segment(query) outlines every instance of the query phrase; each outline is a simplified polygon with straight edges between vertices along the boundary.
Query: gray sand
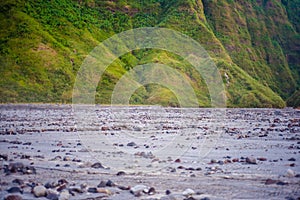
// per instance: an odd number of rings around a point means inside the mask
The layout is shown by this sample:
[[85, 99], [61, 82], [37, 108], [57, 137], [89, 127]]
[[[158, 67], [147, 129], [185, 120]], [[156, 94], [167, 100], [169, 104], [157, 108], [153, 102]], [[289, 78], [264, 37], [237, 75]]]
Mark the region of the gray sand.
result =
[[[72, 107], [68, 105], [0, 105], [0, 124], [1, 174], [0, 199], [10, 194], [6, 190], [14, 186], [22, 188], [24, 192], [20, 195], [25, 199], [34, 199], [30, 185], [52, 183], [65, 178], [68, 182], [66, 190], [86, 184], [88, 188], [96, 187], [102, 181], [112, 180], [117, 186], [106, 186], [104, 191], [95, 193], [85, 191], [71, 195], [69, 199], [184, 199], [190, 197], [196, 199], [261, 199], [295, 199], [300, 198], [300, 156], [300, 111], [292, 109], [222, 109], [218, 110], [208, 109], [184, 109], [153, 107], [95, 107], [95, 116], [85, 116], [86, 112], [79, 113], [82, 121], [77, 121], [77, 113], [72, 112]], [[11, 163], [21, 162], [26, 166], [31, 166], [36, 169], [36, 173], [12, 172], [5, 171]], [[118, 186], [133, 188], [136, 184], [155, 188], [155, 192], [150, 194], [143, 192], [135, 196], [127, 190], [122, 189]], [[23, 180], [25, 184], [21, 185], [11, 182], [17, 178]], [[189, 196], [183, 192], [189, 188], [196, 193]], [[95, 163], [102, 164], [96, 168], [92, 167]], [[121, 171], [126, 173], [119, 176], [115, 175]], [[170, 195], [166, 195], [166, 190], [171, 191]]]

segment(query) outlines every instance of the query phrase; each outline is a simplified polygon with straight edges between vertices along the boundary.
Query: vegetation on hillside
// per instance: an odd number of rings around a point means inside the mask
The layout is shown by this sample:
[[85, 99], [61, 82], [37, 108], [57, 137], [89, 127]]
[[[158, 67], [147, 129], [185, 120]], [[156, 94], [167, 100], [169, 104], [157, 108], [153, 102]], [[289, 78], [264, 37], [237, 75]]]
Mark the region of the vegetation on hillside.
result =
[[[70, 103], [72, 99], [72, 91], [77, 72], [83, 61], [92, 49], [106, 39], [117, 33], [139, 27], [166, 27], [183, 33], [191, 37], [201, 44], [208, 52], [215, 62], [221, 73], [226, 87], [227, 103], [228, 107], [284, 107], [288, 98], [288, 105], [299, 106], [299, 101], [293, 100], [299, 95], [300, 77], [300, 16], [300, 2], [296, 0], [251, 0], [247, 1], [215, 0], [122, 0], [115, 1], [101, 0], [53, 0], [49, 1], [37, 0], [1, 0], [0, 5], [0, 77], [0, 88], [1, 102], [57, 102]], [[210, 99], [206, 85], [202, 78], [190, 64], [186, 62], [180, 57], [169, 52], [155, 49], [130, 51], [116, 60], [109, 67], [100, 81], [97, 89], [96, 102], [109, 104], [112, 91], [119, 79], [129, 70], [138, 65], [153, 62], [165, 64], [178, 70], [184, 74], [194, 89], [200, 106], [206, 107], [210, 106]], [[176, 96], [167, 88], [154, 84], [141, 86], [133, 95], [129, 101], [133, 104], [161, 104], [165, 106], [179, 106]]]

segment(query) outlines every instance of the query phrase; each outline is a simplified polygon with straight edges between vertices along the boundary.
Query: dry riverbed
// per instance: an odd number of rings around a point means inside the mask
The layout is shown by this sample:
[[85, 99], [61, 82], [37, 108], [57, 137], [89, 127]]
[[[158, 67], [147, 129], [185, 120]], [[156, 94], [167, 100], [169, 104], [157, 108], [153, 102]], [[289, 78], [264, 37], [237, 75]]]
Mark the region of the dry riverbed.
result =
[[[291, 108], [281, 109], [187, 109], [152, 107], [111, 107], [95, 106], [95, 116], [89, 116], [84, 113], [74, 113], [71, 105], [0, 105], [0, 112], [0, 199], [14, 200], [19, 199], [57, 199], [61, 200], [74, 199], [160, 199], [164, 200], [183, 199], [300, 199], [300, 111]], [[86, 121], [78, 121], [78, 114]]]

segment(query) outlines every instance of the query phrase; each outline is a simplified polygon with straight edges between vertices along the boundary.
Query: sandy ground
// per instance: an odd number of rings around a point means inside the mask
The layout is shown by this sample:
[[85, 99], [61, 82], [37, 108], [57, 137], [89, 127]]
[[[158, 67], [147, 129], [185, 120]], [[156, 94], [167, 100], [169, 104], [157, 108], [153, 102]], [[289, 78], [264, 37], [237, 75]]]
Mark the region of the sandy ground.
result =
[[[11, 195], [17, 195], [25, 199], [34, 199], [33, 188], [37, 185], [47, 186], [48, 193], [37, 199], [63, 199], [62, 191], [67, 194], [65, 199], [300, 199], [300, 110], [288, 109], [184, 109], [153, 107], [109, 107], [95, 106], [92, 114], [83, 110], [72, 110], [72, 105], [0, 105], [0, 127], [1, 173], [0, 198], [4, 199]], [[10, 192], [11, 187], [18, 187], [22, 192]], [[14, 169], [14, 163], [23, 163], [21, 167]], [[66, 180], [63, 186], [58, 180]], [[140, 191], [135, 191], [139, 187], [145, 187]], [[101, 185], [101, 180], [107, 184]], [[153, 186], [152, 192], [148, 191]]]

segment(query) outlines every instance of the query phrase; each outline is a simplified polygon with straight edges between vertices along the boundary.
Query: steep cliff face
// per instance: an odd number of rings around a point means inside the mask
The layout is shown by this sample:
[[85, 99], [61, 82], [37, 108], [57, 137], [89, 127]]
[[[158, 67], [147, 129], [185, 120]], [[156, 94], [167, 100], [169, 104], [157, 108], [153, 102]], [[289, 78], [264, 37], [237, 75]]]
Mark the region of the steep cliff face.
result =
[[[200, 43], [214, 60], [223, 77], [228, 99], [227, 105], [232, 107], [285, 107], [284, 101], [296, 91], [300, 84], [300, 47], [299, 24], [300, 2], [296, 0], [257, 0], [243, 1], [221, 0], [153, 0], [149, 1], [137, 0], [104, 1], [90, 0], [73, 1], [69, 0], [53, 1], [11, 1], [7, 0], [0, 3], [1, 10], [0, 19], [0, 58], [1, 68], [0, 93], [2, 102], [71, 102], [72, 87], [78, 70], [82, 62], [89, 52], [102, 41], [117, 33], [134, 28], [151, 26], [166, 27], [188, 35]], [[176, 55], [169, 52], [158, 50], [141, 50], [128, 53], [115, 61], [109, 68], [99, 84], [96, 97], [98, 103], [110, 103], [110, 96], [115, 84], [126, 71], [137, 65], [152, 62], [162, 63], [175, 68], [184, 73], [196, 92], [201, 106], [210, 106], [209, 95], [205, 83], [201, 77], [191, 66]], [[132, 103], [160, 104], [172, 106], [177, 106], [178, 102], [175, 95], [167, 88], [156, 85], [146, 85], [135, 92], [130, 99]]]

